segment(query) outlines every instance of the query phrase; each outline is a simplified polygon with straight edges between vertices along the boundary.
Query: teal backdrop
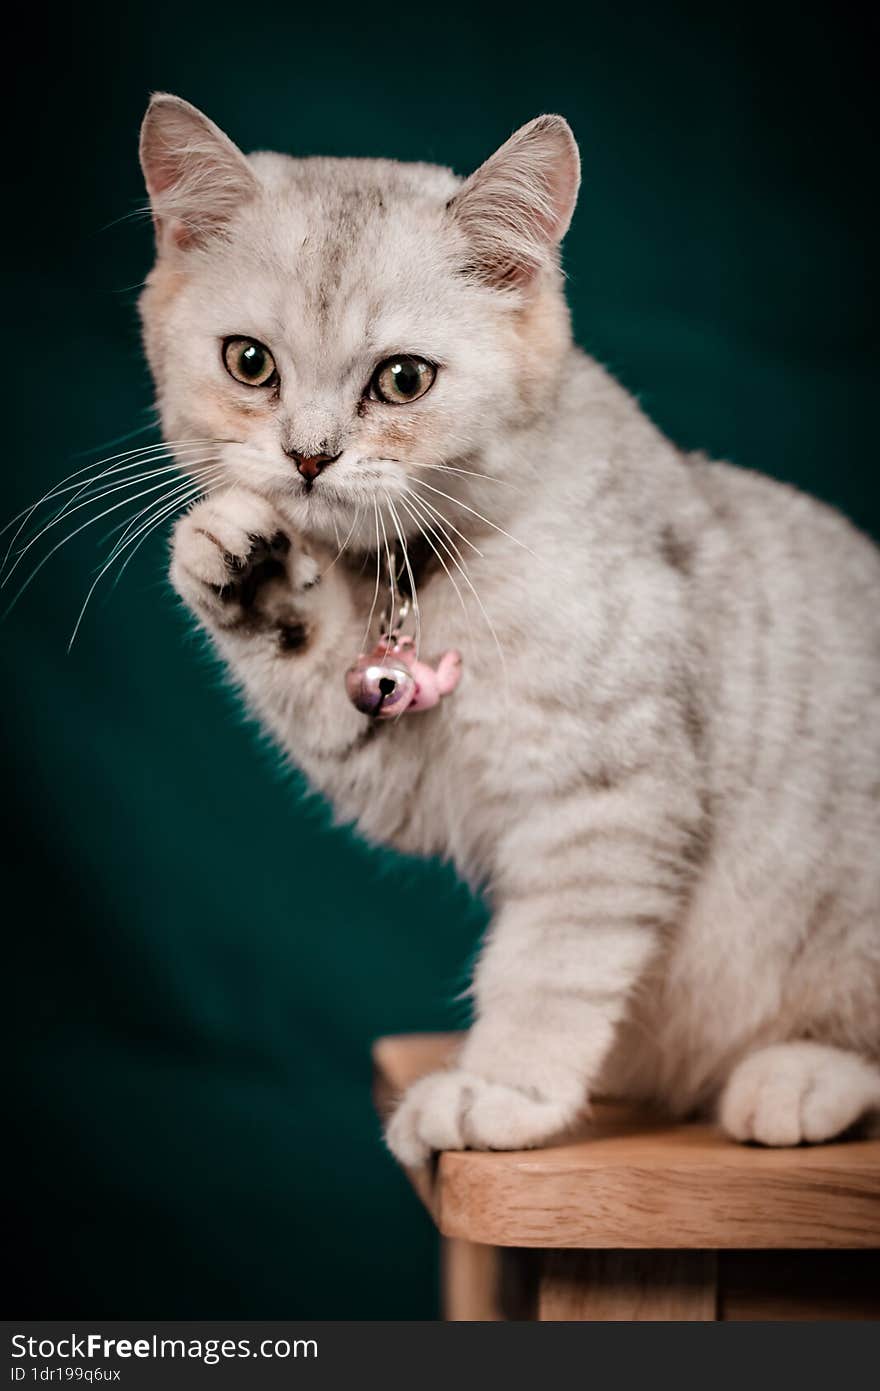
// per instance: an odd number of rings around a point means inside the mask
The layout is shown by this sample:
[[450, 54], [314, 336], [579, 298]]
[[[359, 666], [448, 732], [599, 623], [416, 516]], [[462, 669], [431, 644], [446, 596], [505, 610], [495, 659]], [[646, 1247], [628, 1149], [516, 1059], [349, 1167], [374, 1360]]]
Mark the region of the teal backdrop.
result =
[[[12, 1024], [6, 1143], [14, 1214], [14, 1316], [432, 1318], [436, 1310], [435, 1244], [427, 1219], [383, 1149], [370, 1102], [369, 1042], [380, 1033], [451, 1028], [466, 1022], [459, 996], [484, 918], [446, 869], [380, 858], [336, 830], [248, 725], [164, 583], [164, 541], [158, 534], [87, 617], [70, 656], [66, 641], [98, 560], [99, 524], [51, 557], [2, 628], [6, 1017]], [[245, 148], [435, 160], [467, 172], [532, 114], [555, 109], [569, 117], [581, 144], [586, 178], [565, 254], [577, 334], [677, 441], [792, 480], [845, 509], [865, 530], [880, 530], [875, 438], [876, 221], [866, 188], [876, 177], [867, 31], [841, 6], [584, 3], [543, 13], [514, 7], [233, 5], [217, 0], [209, 6], [94, 5], [22, 12], [6, 113], [4, 512], [8, 515], [149, 421], [150, 389], [140, 352], [133, 304], [152, 252], [136, 158], [137, 126], [150, 89], [173, 89], [205, 109]]]

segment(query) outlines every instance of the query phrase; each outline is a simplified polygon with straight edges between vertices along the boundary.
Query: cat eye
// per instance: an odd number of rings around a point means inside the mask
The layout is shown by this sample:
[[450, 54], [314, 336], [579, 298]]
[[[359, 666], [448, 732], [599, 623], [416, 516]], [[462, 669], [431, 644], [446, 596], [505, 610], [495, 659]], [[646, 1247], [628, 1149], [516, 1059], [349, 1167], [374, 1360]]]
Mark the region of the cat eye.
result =
[[246, 385], [260, 387], [273, 384], [277, 378], [277, 371], [273, 357], [267, 348], [256, 340], [240, 337], [233, 337], [225, 340], [223, 347], [223, 359], [226, 369], [235, 380]]
[[388, 404], [405, 404], [417, 400], [429, 390], [436, 378], [436, 366], [418, 357], [407, 354], [385, 360], [378, 366], [371, 380], [371, 390], [376, 398]]

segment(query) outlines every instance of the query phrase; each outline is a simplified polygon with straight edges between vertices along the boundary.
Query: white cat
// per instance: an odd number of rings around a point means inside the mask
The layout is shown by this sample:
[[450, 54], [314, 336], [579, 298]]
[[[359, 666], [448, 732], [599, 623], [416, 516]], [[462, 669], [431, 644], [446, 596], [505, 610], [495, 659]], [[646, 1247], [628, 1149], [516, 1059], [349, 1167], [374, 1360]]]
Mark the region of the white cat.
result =
[[[156, 96], [143, 124], [142, 159], [156, 224], [158, 255], [140, 304], [166, 439], [211, 441], [215, 488], [177, 524], [171, 577], [268, 729], [339, 815], [374, 841], [448, 859], [490, 898], [495, 917], [474, 978], [476, 1020], [454, 1068], [422, 1080], [404, 1097], [387, 1134], [395, 1155], [414, 1165], [435, 1148], [534, 1146], [567, 1128], [598, 1092], [653, 1099], [677, 1115], [715, 1104], [730, 1135], [777, 1146], [829, 1139], [880, 1104], [880, 556], [842, 517], [788, 487], [674, 448], [606, 372], [572, 344], [557, 255], [579, 188], [578, 149], [563, 119], [544, 115], [521, 129], [467, 181], [432, 165], [242, 154], [209, 120], [177, 97]], [[465, 660], [459, 689], [433, 710], [382, 723], [356, 711], [345, 695], [344, 671], [369, 642], [406, 542], [424, 655], [459, 647]]]

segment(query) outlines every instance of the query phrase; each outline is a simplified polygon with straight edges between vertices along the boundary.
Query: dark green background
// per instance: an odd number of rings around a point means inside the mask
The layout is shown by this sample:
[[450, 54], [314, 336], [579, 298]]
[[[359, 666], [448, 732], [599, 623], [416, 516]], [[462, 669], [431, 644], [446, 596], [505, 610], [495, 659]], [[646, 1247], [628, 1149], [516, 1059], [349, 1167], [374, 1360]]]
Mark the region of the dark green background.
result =
[[[65, 642], [96, 561], [95, 528], [51, 560], [4, 628], [5, 959], [14, 1042], [6, 1140], [16, 1217], [14, 1315], [431, 1318], [437, 1291], [430, 1226], [381, 1145], [369, 1098], [369, 1043], [376, 1034], [461, 1024], [460, 989], [483, 916], [444, 870], [384, 862], [328, 826], [245, 723], [164, 584], [161, 538], [143, 550], [107, 606], [95, 605], [69, 658]], [[149, 89], [174, 89], [204, 108], [246, 148], [435, 159], [467, 172], [518, 124], [545, 109], [567, 114], [582, 145], [586, 180], [566, 254], [578, 336], [630, 386], [676, 440], [798, 482], [878, 531], [869, 250], [877, 240], [865, 188], [877, 175], [867, 96], [869, 37], [840, 7], [597, 4], [526, 12], [418, 5], [307, 7], [216, 3], [206, 7], [90, 6], [73, 13], [30, 12], [14, 56], [16, 91], [6, 93], [4, 510], [9, 515], [104, 444], [145, 423], [149, 396], [132, 306], [152, 250], [148, 225], [125, 216], [143, 200], [135, 154], [138, 123]]]

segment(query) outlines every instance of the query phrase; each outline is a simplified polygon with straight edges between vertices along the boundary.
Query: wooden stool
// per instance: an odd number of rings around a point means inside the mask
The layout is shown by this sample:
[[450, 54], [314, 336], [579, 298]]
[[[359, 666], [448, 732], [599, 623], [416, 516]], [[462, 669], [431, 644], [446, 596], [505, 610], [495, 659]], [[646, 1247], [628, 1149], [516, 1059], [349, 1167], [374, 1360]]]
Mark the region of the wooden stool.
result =
[[[726, 1320], [861, 1319], [880, 1317], [880, 1140], [853, 1140], [820, 1146], [775, 1150], [737, 1145], [710, 1124], [671, 1124], [622, 1105], [599, 1104], [584, 1135], [550, 1148], [516, 1152], [443, 1152], [431, 1166], [408, 1174], [442, 1235], [444, 1317], [451, 1320]], [[457, 1035], [417, 1035], [383, 1038], [374, 1047], [377, 1105], [384, 1116], [411, 1081], [451, 1060]]]

